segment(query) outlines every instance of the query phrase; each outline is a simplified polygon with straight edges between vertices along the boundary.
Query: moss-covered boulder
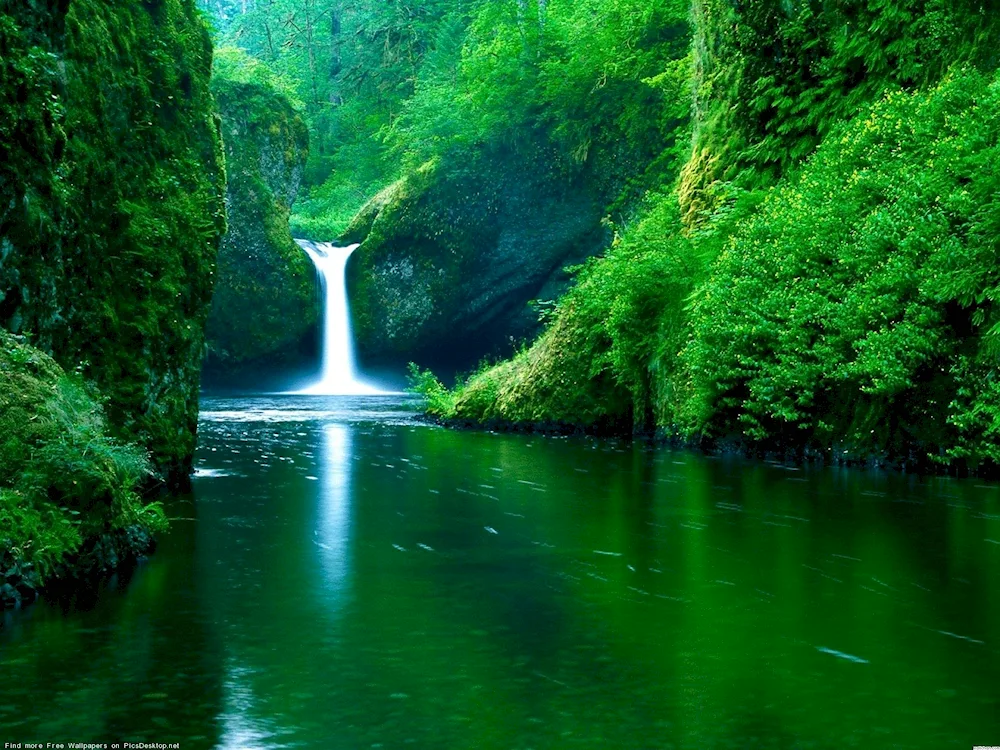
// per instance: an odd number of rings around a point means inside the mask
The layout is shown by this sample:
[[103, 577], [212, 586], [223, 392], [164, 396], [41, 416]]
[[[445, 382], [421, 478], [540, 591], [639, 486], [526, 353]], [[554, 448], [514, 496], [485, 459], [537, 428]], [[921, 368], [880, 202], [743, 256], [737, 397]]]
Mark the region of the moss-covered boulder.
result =
[[147, 454], [137, 446], [120, 443], [111, 437], [102, 407], [78, 376], [66, 374], [49, 356], [0, 329], [0, 608], [32, 599], [41, 587], [67, 575], [101, 572], [147, 550], [151, 533], [163, 527], [163, 516], [158, 504], [146, 504], [137, 492], [150, 470]]
[[606, 241], [601, 198], [582, 181], [567, 182], [552, 176], [545, 149], [536, 149], [529, 158], [487, 157], [475, 165], [431, 161], [381, 192], [358, 214], [342, 241], [363, 243], [348, 268], [356, 335], [362, 356], [393, 360], [418, 359], [455, 361], [452, 353], [466, 349], [482, 355], [533, 335], [539, 330], [537, 311], [528, 308], [529, 301], [554, 299], [569, 287], [569, 275], [563, 270], [597, 252]]
[[159, 466], [180, 473], [189, 468], [194, 446], [205, 322], [212, 292], [217, 248], [225, 227], [223, 154], [209, 85], [212, 45], [193, 0], [0, 0], [0, 328], [33, 334], [33, 342], [69, 369], [78, 369], [108, 397], [107, 413], [113, 434], [148, 446]]
[[287, 96], [261, 74], [260, 68], [237, 50], [219, 50], [212, 87], [221, 113], [228, 177], [227, 199], [228, 229], [220, 248], [215, 294], [208, 324], [208, 375], [222, 376], [266, 362], [271, 365], [295, 358], [317, 323], [319, 311], [314, 268], [305, 253], [294, 242], [289, 229], [290, 208], [298, 193], [308, 152], [308, 127]]

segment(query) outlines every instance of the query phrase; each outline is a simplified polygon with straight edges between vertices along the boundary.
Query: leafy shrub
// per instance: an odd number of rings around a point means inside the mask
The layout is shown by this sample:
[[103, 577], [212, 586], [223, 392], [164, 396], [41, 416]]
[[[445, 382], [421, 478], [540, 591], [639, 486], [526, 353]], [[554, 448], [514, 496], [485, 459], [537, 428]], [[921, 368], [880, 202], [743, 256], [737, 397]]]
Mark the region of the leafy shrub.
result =
[[674, 409], [666, 383], [685, 330], [685, 303], [707, 264], [699, 248], [681, 232], [677, 200], [673, 194], [651, 195], [636, 225], [619, 236], [604, 257], [589, 261], [578, 270], [577, 283], [549, 314], [552, 323], [533, 346], [520, 352], [510, 361], [471, 379], [459, 389], [457, 413], [470, 419], [579, 424], [588, 426], [635, 421], [636, 427], [649, 427]]
[[166, 523], [159, 503], [145, 503], [140, 495], [141, 485], [149, 479], [152, 470], [145, 450], [111, 439], [101, 405], [75, 375], [66, 375], [48, 356], [0, 330], [0, 492], [0, 552], [35, 568], [42, 582], [80, 549], [86, 539], [135, 527], [151, 532], [161, 530]]
[[887, 92], [903, 87], [911, 90], [936, 84], [952, 65], [975, 64], [990, 70], [995, 64], [994, 41], [1000, 28], [1000, 16], [981, 0], [846, 0], [837, 3], [791, 2], [784, 0], [701, 0], [692, 4], [695, 26], [695, 103], [699, 119], [694, 146], [699, 163], [692, 163], [685, 177], [685, 208], [712, 207], [716, 202], [702, 193], [717, 188], [716, 181], [734, 181], [749, 189], [770, 185], [800, 164], [833, 129], [860, 112]]
[[832, 133], [800, 171], [773, 189], [749, 192], [730, 189], [730, 197], [696, 233], [682, 231], [676, 196], [652, 197], [638, 222], [623, 232], [605, 256], [581, 269], [575, 287], [557, 304], [550, 327], [532, 347], [458, 388], [457, 413], [472, 419], [563, 420], [578, 424], [630, 414], [637, 428], [651, 424], [689, 437], [738, 435], [747, 440], [838, 449], [848, 455], [879, 453], [909, 460], [963, 461], [973, 466], [999, 458], [995, 440], [1000, 431], [1000, 388], [996, 375], [1000, 317], [996, 304], [1000, 289], [1000, 176], [992, 166], [1000, 162], [1000, 82], [968, 68], [924, 92], [895, 91]]
[[[830, 136], [798, 176], [767, 193], [760, 210], [737, 227], [694, 300], [691, 341], [683, 354], [694, 383], [694, 429], [741, 432], [752, 439], [845, 440], [860, 448], [899, 451], [916, 442], [932, 453], [958, 446], [973, 463], [986, 457], [980, 438], [996, 429], [982, 420], [995, 409], [995, 389], [987, 388], [972, 396], [969, 383], [982, 379], [981, 363], [995, 361], [981, 342], [998, 331], [995, 302], [1000, 291], [1000, 175], [994, 167], [1000, 158], [1000, 85], [973, 71], [960, 71], [926, 93], [894, 92]], [[956, 383], [964, 383], [956, 400]]]
[[431, 371], [423, 371], [414, 363], [409, 363], [409, 391], [423, 397], [425, 402], [424, 407], [427, 413], [437, 417], [447, 419], [453, 417], [455, 412], [454, 398], [449, 391]]

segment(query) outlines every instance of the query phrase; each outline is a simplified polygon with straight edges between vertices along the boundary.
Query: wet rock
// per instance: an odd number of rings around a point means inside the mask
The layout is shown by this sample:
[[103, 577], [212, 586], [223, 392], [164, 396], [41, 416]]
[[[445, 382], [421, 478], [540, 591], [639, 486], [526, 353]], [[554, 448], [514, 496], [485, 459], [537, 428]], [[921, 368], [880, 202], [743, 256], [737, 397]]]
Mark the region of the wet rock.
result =
[[348, 267], [354, 325], [361, 355], [373, 360], [438, 362], [461, 350], [476, 361], [485, 354], [509, 350], [512, 342], [532, 336], [540, 329], [538, 312], [527, 305], [532, 299], [553, 300], [568, 288], [571, 278], [564, 270], [601, 250], [607, 239], [602, 223], [601, 197], [588, 185], [564, 185], [541, 157], [525, 163], [490, 155], [474, 170], [465, 165], [429, 163], [380, 193], [355, 218], [341, 242], [362, 242]]
[[318, 321], [320, 306], [316, 293], [316, 274], [307, 256], [294, 242], [289, 227], [289, 215], [300, 188], [308, 150], [308, 131], [304, 120], [284, 95], [264, 82], [249, 83], [230, 79], [225, 68], [219, 68], [211, 83], [220, 109], [228, 172], [227, 196], [228, 230], [220, 246], [215, 292], [207, 327], [208, 355], [204, 371], [209, 379], [226, 379], [240, 372], [295, 363], [308, 347]]
[[5, 609], [21, 607], [21, 594], [16, 588], [9, 583], [0, 584], [0, 603]]

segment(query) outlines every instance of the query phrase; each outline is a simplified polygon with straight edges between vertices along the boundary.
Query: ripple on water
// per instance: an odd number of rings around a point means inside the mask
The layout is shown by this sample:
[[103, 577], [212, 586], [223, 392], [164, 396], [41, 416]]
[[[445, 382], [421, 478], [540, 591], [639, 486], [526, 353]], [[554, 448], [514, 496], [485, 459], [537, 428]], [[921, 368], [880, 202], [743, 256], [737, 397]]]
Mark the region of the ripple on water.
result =
[[346, 422], [355, 424], [376, 422], [385, 425], [417, 425], [414, 399], [406, 396], [378, 397], [300, 397], [276, 396], [235, 399], [209, 398], [203, 399], [200, 420], [212, 424], [268, 424]]
[[240, 476], [237, 472], [222, 469], [202, 467], [196, 469], [193, 476], [196, 478], [214, 478], [234, 476]]

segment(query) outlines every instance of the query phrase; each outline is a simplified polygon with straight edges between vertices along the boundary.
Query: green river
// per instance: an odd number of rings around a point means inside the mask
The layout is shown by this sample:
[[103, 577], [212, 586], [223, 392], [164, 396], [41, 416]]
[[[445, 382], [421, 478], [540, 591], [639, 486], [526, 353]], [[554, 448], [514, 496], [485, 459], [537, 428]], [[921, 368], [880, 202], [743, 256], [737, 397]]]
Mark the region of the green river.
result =
[[779, 465], [669, 451], [626, 442], [450, 431], [418, 422], [404, 398], [248, 397], [204, 400], [193, 491], [166, 501], [174, 523], [151, 560], [71, 603], [45, 603], [5, 614], [0, 634], [0, 742], [178, 742], [181, 748], [484, 748], [488, 749], [955, 748], [1000, 744], [1000, 488], [977, 481]]

